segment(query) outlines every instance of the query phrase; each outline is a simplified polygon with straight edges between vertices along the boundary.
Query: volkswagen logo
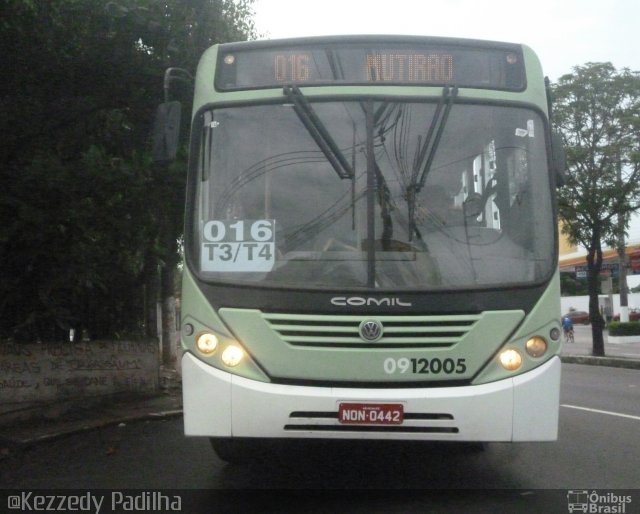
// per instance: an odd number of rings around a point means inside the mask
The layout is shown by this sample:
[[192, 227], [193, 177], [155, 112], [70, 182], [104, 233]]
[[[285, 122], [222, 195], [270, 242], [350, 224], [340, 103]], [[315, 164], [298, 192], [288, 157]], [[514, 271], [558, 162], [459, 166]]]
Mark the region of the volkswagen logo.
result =
[[377, 320], [369, 319], [361, 322], [359, 326], [359, 332], [360, 336], [363, 340], [372, 342], [378, 340], [382, 337], [383, 333], [383, 326], [381, 322]]

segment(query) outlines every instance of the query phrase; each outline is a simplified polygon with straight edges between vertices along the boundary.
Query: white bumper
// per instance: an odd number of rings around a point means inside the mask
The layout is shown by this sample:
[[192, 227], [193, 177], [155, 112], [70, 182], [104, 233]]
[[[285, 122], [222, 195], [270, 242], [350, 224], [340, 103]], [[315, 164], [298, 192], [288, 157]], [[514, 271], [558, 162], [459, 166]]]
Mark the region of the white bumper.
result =
[[[409, 389], [371, 389], [278, 385], [249, 380], [212, 368], [186, 352], [182, 360], [185, 435], [216, 437], [380, 439], [470, 441], [536, 441], [555, 440], [557, 436], [561, 363], [557, 356], [529, 373], [492, 383], [474, 386]], [[406, 420], [399, 426], [370, 426], [363, 430], [339, 423], [337, 417], [338, 407], [341, 402], [403, 403]]]

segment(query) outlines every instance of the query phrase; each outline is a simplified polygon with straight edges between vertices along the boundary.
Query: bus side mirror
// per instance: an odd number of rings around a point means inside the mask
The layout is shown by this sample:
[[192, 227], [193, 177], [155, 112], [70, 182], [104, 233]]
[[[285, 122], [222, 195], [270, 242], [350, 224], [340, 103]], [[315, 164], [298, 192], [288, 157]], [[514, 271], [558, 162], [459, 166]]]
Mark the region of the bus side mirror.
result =
[[181, 104], [177, 101], [171, 101], [159, 105], [155, 117], [153, 131], [153, 161], [157, 163], [165, 163], [175, 160], [179, 139], [181, 116]]
[[552, 164], [556, 177], [556, 186], [561, 187], [565, 185], [567, 180], [566, 153], [564, 149], [562, 137], [556, 132], [552, 132], [551, 137], [551, 142]]

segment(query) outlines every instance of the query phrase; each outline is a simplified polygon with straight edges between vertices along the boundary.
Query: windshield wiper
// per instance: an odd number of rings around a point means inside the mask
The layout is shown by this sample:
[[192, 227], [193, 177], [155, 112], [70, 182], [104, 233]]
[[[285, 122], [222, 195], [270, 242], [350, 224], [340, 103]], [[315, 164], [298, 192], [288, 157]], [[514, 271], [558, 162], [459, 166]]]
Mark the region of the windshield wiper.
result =
[[283, 92], [292, 103], [295, 111], [301, 121], [331, 165], [341, 179], [354, 179], [354, 174], [353, 169], [326, 128], [313, 109], [313, 108], [297, 86], [285, 86]]
[[424, 186], [429, 173], [441, 138], [453, 104], [458, 92], [457, 86], [452, 87], [446, 86], [442, 90], [442, 95], [438, 104], [423, 144], [417, 153], [414, 163], [414, 171], [411, 182], [407, 187], [407, 200], [409, 213], [408, 214], [410, 226], [409, 240], [411, 240], [414, 231], [421, 240], [421, 235], [415, 223], [415, 206], [417, 194], [421, 191]]
[[441, 98], [439, 102], [422, 149], [419, 154], [419, 158], [416, 164], [420, 165], [426, 153], [426, 161], [419, 177], [414, 184], [417, 193], [423, 188], [441, 138], [453, 104], [458, 92], [458, 88], [446, 86], [443, 89]]

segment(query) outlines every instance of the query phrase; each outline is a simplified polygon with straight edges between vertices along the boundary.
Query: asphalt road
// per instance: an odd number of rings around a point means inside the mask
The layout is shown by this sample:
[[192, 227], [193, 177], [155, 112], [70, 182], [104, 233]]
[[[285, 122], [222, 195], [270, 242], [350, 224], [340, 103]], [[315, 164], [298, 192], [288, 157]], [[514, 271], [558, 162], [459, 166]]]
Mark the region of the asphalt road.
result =
[[[293, 490], [340, 491], [336, 494], [303, 495], [309, 502], [304, 512], [424, 512], [428, 506], [438, 512], [490, 512], [492, 507], [514, 512], [542, 512], [540, 502], [546, 502], [544, 512], [567, 512], [567, 491], [581, 489], [597, 490], [636, 489], [632, 504], [627, 505], [625, 513], [640, 512], [640, 372], [635, 370], [568, 364], [563, 364], [559, 441], [553, 443], [489, 444], [483, 452], [470, 447], [427, 444], [319, 444], [276, 449], [251, 466], [228, 465], [216, 458], [206, 439], [183, 437], [181, 418], [135, 423], [82, 433], [39, 445], [0, 460], [0, 485], [5, 489], [68, 489], [73, 488], [134, 489]], [[236, 503], [226, 504], [230, 511], [249, 496], [241, 494], [233, 497]], [[270, 511], [264, 503], [260, 512]]]

